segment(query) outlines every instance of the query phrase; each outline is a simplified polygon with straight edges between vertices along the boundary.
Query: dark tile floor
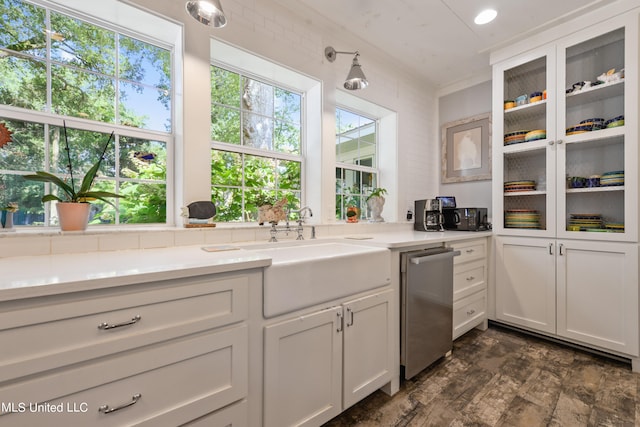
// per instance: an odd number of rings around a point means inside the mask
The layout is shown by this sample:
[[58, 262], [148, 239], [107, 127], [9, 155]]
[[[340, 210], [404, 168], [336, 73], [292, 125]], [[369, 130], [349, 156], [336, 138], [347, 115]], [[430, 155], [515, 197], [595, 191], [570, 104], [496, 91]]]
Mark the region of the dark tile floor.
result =
[[479, 426], [529, 427], [542, 426], [566, 427], [583, 426], [640, 426], [640, 375], [632, 373], [630, 364], [620, 362], [491, 325], [487, 331], [473, 330], [455, 341], [452, 355], [442, 359], [412, 379], [401, 384], [400, 391], [391, 398], [379, 390], [322, 427], [360, 426], [366, 427]]

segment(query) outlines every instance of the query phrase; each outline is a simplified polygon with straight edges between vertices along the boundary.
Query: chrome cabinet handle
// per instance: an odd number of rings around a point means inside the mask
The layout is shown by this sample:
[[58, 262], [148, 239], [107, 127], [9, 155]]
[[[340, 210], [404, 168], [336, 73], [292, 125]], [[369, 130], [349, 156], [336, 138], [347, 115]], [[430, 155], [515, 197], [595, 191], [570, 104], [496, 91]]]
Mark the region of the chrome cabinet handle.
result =
[[552, 251], [553, 245], [553, 243], [549, 243], [548, 247], [549, 251], [549, 255], [553, 255], [553, 249]]
[[470, 281], [475, 279], [475, 278], [474, 276], [470, 276], [465, 279], [468, 281]]
[[338, 326], [336, 332], [342, 332], [344, 324], [343, 321], [344, 321], [343, 316], [341, 312], [337, 312], [336, 314], [338, 318]]
[[349, 315], [349, 319], [346, 324], [347, 327], [353, 326], [354, 322], [354, 314], [353, 310], [349, 307], [347, 307], [347, 314]]
[[468, 249], [464, 252], [468, 253], [472, 253], [475, 251], [472, 249]]
[[559, 254], [560, 256], [564, 256], [563, 249], [563, 244], [559, 244]]
[[133, 405], [138, 402], [138, 401], [141, 397], [141, 393], [136, 393], [138, 394], [133, 395], [131, 401], [112, 408], [108, 405], [103, 405], [98, 408], [99, 413], [107, 414], [126, 408]]
[[141, 320], [141, 316], [139, 315], [135, 315], [131, 320], [120, 323], [115, 324], [111, 324], [104, 322], [98, 325], [98, 329], [102, 330], [106, 330], [113, 329], [117, 328], [134, 324]]

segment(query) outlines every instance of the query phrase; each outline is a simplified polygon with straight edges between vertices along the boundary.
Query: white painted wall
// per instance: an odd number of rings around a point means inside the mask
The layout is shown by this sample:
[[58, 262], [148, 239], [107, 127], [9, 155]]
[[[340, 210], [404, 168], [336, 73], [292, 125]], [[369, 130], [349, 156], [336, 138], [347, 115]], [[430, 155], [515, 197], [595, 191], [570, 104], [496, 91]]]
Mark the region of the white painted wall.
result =
[[[323, 191], [328, 196], [328, 188], [334, 190], [334, 142], [336, 91], [341, 89], [351, 62], [349, 55], [340, 55], [333, 64], [324, 59], [324, 48], [330, 44], [338, 50], [359, 50], [361, 64], [370, 84], [368, 89], [349, 93], [398, 113], [398, 177], [388, 185], [383, 181], [382, 185], [396, 194], [385, 207], [385, 218], [392, 221], [404, 218], [406, 208], [415, 199], [438, 191], [439, 162], [438, 155], [435, 90], [421, 80], [398, 67], [379, 49], [353, 36], [318, 16], [298, 16], [271, 0], [221, 0], [228, 20], [228, 25], [220, 30], [206, 27], [192, 19], [185, 11], [185, 0], [129, 0], [128, 3], [140, 6], [170, 19], [184, 24], [185, 45], [184, 90], [184, 142], [180, 168], [185, 171], [181, 186], [177, 191], [178, 205], [210, 198], [209, 177], [209, 38], [213, 37], [298, 71], [322, 82], [323, 118], [322, 127], [323, 159]], [[316, 211], [324, 211], [323, 207], [311, 206]], [[321, 219], [326, 222], [328, 214]]]
[[[492, 101], [492, 84], [490, 80], [459, 91], [439, 97], [439, 110], [438, 153], [441, 153], [441, 128], [444, 124], [490, 112]], [[456, 183], [439, 183], [439, 195], [454, 196], [459, 207], [488, 207], [488, 216], [492, 219], [492, 184], [490, 179], [483, 181], [476, 181]]]

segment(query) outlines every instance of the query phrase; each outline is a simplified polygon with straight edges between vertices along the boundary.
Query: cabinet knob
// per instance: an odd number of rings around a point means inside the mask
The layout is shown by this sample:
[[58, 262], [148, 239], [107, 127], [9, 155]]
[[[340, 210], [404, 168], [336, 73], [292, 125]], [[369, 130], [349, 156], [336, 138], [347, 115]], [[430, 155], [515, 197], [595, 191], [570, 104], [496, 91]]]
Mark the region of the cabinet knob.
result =
[[474, 280], [476, 278], [473, 276], [469, 276], [465, 279], [468, 281]]
[[557, 144], [563, 144], [563, 140], [559, 139], [558, 141], [557, 139]]
[[464, 252], [469, 253], [473, 253], [474, 251], [474, 249], [468, 249]]
[[470, 316], [474, 314], [476, 312], [474, 311], [476, 310], [472, 309], [468, 311], [467, 310], [467, 315]]
[[549, 140], [548, 143], [548, 145], [552, 146], [552, 144], [553, 146], [555, 142], [553, 140]]

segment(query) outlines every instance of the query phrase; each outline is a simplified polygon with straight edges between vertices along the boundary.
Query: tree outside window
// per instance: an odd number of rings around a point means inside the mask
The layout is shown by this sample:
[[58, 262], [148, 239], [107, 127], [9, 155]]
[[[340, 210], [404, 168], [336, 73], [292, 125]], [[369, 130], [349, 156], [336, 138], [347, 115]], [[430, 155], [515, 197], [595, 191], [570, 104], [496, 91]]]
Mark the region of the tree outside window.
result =
[[211, 69], [211, 82], [212, 200], [217, 206], [217, 221], [241, 222], [257, 221], [258, 206], [286, 198], [290, 209], [299, 209], [302, 195], [302, 125], [301, 120], [302, 98], [301, 94], [213, 65]]
[[0, 204], [12, 201], [18, 203], [20, 209], [14, 216], [17, 225], [53, 225], [56, 221], [49, 202], [44, 206], [39, 198], [52, 190], [46, 184], [23, 180], [22, 176], [42, 169], [67, 179], [62, 119], [67, 120], [67, 134], [74, 171], [80, 176], [98, 159], [100, 146], [114, 130], [116, 142], [107, 154], [95, 188], [119, 192], [128, 198], [115, 200], [117, 208], [98, 202], [92, 204], [92, 223], [120, 224], [131, 223], [166, 223], [167, 150], [172, 140], [172, 85], [170, 49], [134, 38], [124, 32], [103, 28], [84, 19], [41, 6], [17, 0], [0, 0], [2, 4], [0, 43], [0, 120], [11, 132], [11, 141], [0, 149]]

